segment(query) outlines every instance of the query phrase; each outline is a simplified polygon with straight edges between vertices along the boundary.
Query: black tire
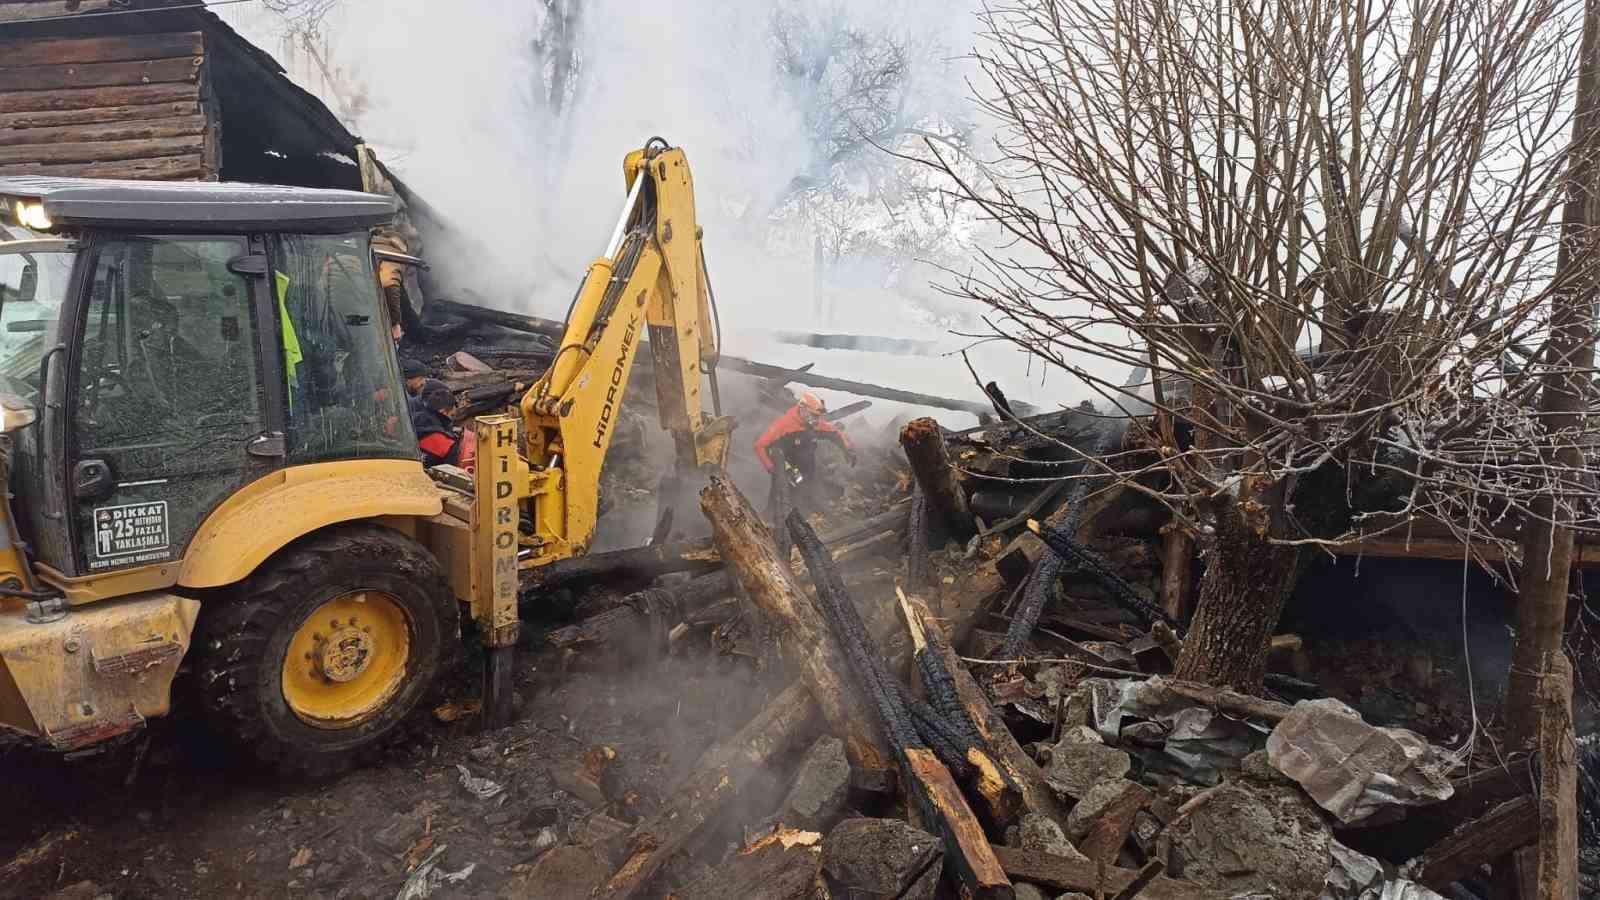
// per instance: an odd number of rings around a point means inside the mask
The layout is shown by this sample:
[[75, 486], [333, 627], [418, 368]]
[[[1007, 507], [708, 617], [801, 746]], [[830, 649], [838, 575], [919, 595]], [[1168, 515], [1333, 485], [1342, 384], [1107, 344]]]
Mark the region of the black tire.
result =
[[[284, 771], [323, 775], [347, 768], [397, 728], [429, 692], [457, 645], [459, 612], [437, 560], [423, 547], [400, 533], [371, 525], [339, 526], [306, 537], [279, 552], [223, 597], [203, 603], [194, 648], [195, 686], [202, 711], [216, 735], [252, 753], [263, 762]], [[288, 648], [296, 633], [324, 603], [359, 590], [386, 593], [403, 612], [407, 627], [407, 652], [401, 681], [370, 714], [346, 726], [315, 726], [300, 717], [286, 699], [282, 678]]]

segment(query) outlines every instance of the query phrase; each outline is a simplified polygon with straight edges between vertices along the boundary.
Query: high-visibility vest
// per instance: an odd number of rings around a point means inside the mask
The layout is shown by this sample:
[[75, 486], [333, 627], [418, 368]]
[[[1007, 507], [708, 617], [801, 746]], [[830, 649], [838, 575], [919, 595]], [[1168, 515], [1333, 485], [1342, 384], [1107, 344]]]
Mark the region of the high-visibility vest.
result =
[[297, 367], [304, 358], [293, 323], [286, 306], [286, 294], [291, 281], [290, 277], [282, 272], [276, 272], [275, 277], [279, 306], [285, 370], [289, 399], [292, 409], [294, 387], [297, 376]]

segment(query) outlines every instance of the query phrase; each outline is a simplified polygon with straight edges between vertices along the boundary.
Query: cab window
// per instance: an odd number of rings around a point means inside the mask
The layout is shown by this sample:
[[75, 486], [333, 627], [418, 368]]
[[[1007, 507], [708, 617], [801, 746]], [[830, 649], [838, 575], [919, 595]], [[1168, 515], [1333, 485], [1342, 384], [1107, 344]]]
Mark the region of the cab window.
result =
[[390, 330], [372, 266], [367, 232], [340, 235], [282, 235], [275, 240], [273, 287], [277, 300], [289, 430], [289, 462], [303, 463], [362, 457], [417, 457], [416, 443], [407, 417]]

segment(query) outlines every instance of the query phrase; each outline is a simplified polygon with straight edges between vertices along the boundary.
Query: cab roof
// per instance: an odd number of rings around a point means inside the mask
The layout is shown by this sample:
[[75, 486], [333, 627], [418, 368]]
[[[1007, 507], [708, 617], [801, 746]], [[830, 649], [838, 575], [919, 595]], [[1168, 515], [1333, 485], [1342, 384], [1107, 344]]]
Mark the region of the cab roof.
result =
[[33, 176], [0, 176], [0, 203], [15, 200], [39, 201], [54, 224], [154, 231], [247, 232], [251, 231], [336, 232], [370, 228], [390, 223], [399, 207], [395, 198], [363, 192], [230, 182], [167, 182]]

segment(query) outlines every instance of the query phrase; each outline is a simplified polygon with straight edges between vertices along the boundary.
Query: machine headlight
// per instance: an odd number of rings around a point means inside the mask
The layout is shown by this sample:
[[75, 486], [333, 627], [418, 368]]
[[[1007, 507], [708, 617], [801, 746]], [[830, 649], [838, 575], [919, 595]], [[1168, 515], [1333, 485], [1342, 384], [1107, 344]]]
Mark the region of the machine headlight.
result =
[[18, 200], [12, 205], [18, 225], [37, 231], [46, 231], [53, 227], [53, 223], [45, 211], [41, 202], [31, 202]]

